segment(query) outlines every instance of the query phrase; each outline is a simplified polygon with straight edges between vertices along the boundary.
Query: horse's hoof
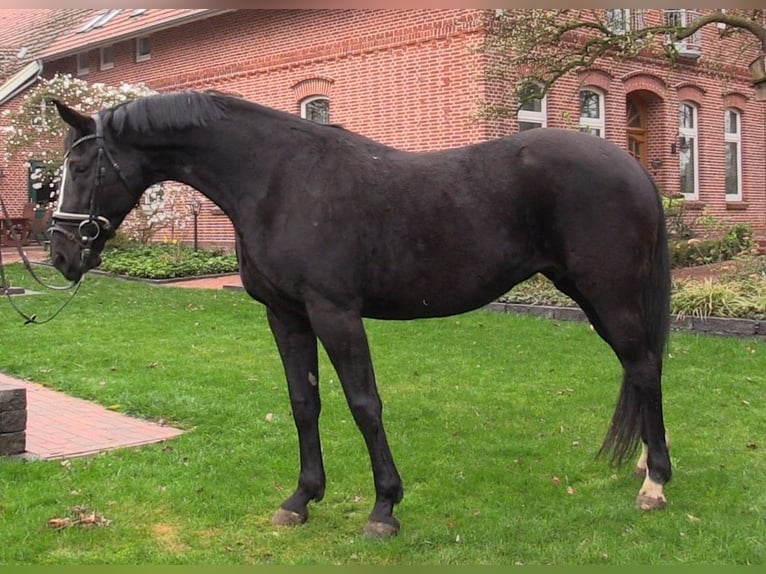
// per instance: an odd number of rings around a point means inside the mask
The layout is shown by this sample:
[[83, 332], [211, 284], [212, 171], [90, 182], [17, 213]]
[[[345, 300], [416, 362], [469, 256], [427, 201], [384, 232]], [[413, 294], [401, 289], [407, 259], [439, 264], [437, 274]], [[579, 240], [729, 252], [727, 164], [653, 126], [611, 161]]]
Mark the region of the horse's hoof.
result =
[[666, 498], [663, 496], [659, 497], [652, 497], [648, 495], [644, 494], [639, 494], [636, 500], [636, 504], [640, 509], [646, 511], [663, 509], [666, 506], [667, 502]]
[[369, 538], [386, 538], [394, 536], [398, 533], [399, 526], [387, 523], [375, 521], [369, 521], [366, 525], [363, 531], [363, 536]]
[[283, 526], [296, 526], [305, 523], [308, 517], [295, 512], [280, 507], [273, 517], [272, 522], [273, 524]]

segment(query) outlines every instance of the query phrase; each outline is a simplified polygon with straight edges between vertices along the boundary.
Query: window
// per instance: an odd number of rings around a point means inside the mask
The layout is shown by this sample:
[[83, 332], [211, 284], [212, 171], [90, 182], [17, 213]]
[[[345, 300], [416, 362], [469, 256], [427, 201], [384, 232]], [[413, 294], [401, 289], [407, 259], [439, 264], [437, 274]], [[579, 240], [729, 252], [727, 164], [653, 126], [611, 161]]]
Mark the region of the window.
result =
[[82, 52], [76, 55], [77, 63], [77, 75], [80, 76], [88, 74], [90, 70], [89, 67], [89, 52]]
[[727, 109], [724, 113], [724, 135], [726, 155], [726, 199], [736, 201], [742, 200], [742, 191], [741, 182], [742, 178], [741, 153], [741, 115], [738, 111], [731, 109]]
[[136, 38], [136, 62], [139, 62], [149, 60], [151, 57], [151, 47], [150, 38], [147, 36]]
[[697, 107], [691, 103], [683, 102], [679, 106], [679, 157], [680, 179], [680, 192], [688, 199], [698, 199], [698, 156]]
[[314, 97], [306, 98], [301, 103], [301, 117], [319, 123], [325, 124], [329, 123], [330, 113], [330, 103], [329, 98], [322, 96], [316, 96]]
[[605, 9], [605, 25], [610, 31], [616, 34], [624, 34], [631, 31], [639, 30], [644, 28], [644, 9]]
[[627, 149], [630, 154], [644, 166], [648, 166], [648, 109], [646, 103], [639, 94], [634, 93], [627, 95], [626, 102], [626, 123]]
[[46, 205], [51, 202], [54, 201], [58, 186], [55, 175], [51, 172], [50, 168], [46, 168], [45, 162], [38, 160], [30, 160], [28, 164], [28, 198], [30, 202], [40, 205]]
[[105, 46], [100, 49], [100, 70], [106, 70], [114, 68], [114, 51], [113, 46]]
[[[700, 16], [695, 10], [681, 9], [666, 9], [664, 13], [665, 22], [666, 26], [684, 27], [688, 26]], [[676, 50], [680, 56], [694, 58], [698, 58], [701, 53], [701, 29], [690, 36], [674, 43]], [[666, 43], [670, 43], [670, 38], [666, 38]]]
[[518, 127], [519, 132], [546, 126], [546, 97], [533, 97], [541, 92], [542, 86], [536, 83], [531, 82], [521, 88], [520, 93], [525, 100], [522, 104], [517, 115]]
[[587, 88], [580, 91], [580, 131], [592, 134], [601, 137], [605, 137], [604, 102], [604, 95], [599, 91], [592, 88]]
[[111, 9], [97, 15], [97, 16], [87, 22], [82, 28], [78, 30], [78, 33], [83, 33], [95, 28], [99, 28], [103, 26], [121, 12], [121, 9]]

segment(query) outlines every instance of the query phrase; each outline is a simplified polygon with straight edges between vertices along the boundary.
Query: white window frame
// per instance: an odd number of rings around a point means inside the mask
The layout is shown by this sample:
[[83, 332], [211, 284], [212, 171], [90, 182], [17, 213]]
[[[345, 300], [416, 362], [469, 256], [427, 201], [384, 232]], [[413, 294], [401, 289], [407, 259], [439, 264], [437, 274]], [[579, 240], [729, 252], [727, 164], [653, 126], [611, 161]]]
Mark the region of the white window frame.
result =
[[328, 114], [327, 123], [329, 123], [330, 109], [330, 97], [323, 95], [315, 95], [303, 99], [300, 103], [300, 114], [303, 119], [308, 119], [308, 107], [311, 103], [316, 101], [323, 100], [327, 101], [328, 110]]
[[[142, 36], [135, 39], [135, 61], [140, 62], [147, 61], [151, 59], [151, 36]], [[145, 53], [141, 51], [141, 45], [142, 41], [146, 41], [148, 49]]]
[[[540, 111], [524, 109], [519, 109], [517, 116], [517, 132], [525, 131], [528, 129], [536, 129], [534, 128], [525, 128], [525, 130], [520, 129], [521, 123], [534, 124], [538, 124], [537, 127], [547, 127], [547, 95], [544, 95], [540, 100]], [[539, 84], [536, 84], [541, 88], [543, 87]]]
[[681, 191], [685, 199], [696, 200], [699, 198], [699, 165], [700, 161], [699, 154], [699, 135], [698, 131], [699, 121], [699, 111], [698, 107], [695, 103], [688, 101], [681, 101], [679, 104], [679, 117], [682, 106], [687, 106], [691, 108], [692, 112], [692, 121], [693, 127], [686, 127], [682, 126], [680, 120], [678, 134], [679, 138], [678, 143], [679, 147], [678, 151], [679, 159], [679, 180], [681, 171], [683, 158], [683, 153], [680, 148], [681, 144], [683, 138], [692, 138], [692, 145], [689, 149], [693, 163], [693, 192], [687, 192]]
[[90, 56], [89, 52], [81, 52], [76, 55], [77, 76], [81, 76], [86, 75], [90, 72]]
[[639, 30], [644, 28], [644, 9], [619, 8], [621, 9], [605, 9], [605, 25], [608, 30], [615, 34], [625, 34], [629, 32]]
[[[590, 86], [586, 86], [581, 89], [579, 93], [580, 112], [579, 125], [580, 131], [593, 134], [593, 130], [598, 130], [597, 136], [605, 139], [605, 95], [603, 91], [597, 88]], [[598, 97], [598, 118], [593, 118], [582, 116], [582, 109], [581, 105], [583, 92], [590, 92]]]
[[[110, 44], [109, 46], [105, 46], [99, 49], [100, 70], [106, 70], [113, 69], [114, 65], [114, 46]], [[105, 59], [105, 55], [107, 51], [111, 52], [109, 61]]]
[[[736, 167], [737, 183], [737, 189], [736, 193], [729, 193], [725, 185], [725, 197], [727, 201], [742, 201], [742, 140], [741, 136], [742, 124], [742, 114], [738, 110], [731, 108], [724, 109], [724, 139], [725, 145], [728, 149], [728, 144], [735, 144], [737, 152], [737, 163]], [[736, 124], [736, 131], [732, 132], [727, 129], [727, 117], [732, 113]], [[726, 174], [728, 177], [728, 160], [726, 166]]]
[[[664, 23], [669, 26], [677, 25], [683, 27], [689, 26], [693, 22], [701, 16], [696, 10], [684, 9], [664, 9]], [[702, 34], [701, 30], [697, 30], [694, 34], [684, 39], [674, 43], [676, 49], [679, 55], [684, 57], [697, 58], [701, 56], [702, 42]], [[670, 43], [670, 38], [666, 37], [666, 43]]]
[[120, 13], [122, 9], [109, 9], [99, 14], [87, 22], [83, 27], [78, 30], [78, 33], [83, 33], [95, 28], [99, 28], [102, 27]]

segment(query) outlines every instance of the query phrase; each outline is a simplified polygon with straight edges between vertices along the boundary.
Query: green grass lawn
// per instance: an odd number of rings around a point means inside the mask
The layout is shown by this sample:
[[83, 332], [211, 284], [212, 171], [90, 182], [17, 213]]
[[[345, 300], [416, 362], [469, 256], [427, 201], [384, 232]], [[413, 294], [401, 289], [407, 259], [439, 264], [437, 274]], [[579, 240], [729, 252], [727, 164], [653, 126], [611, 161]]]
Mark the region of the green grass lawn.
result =
[[[323, 449], [328, 479], [325, 500], [310, 507], [310, 522], [293, 530], [274, 527], [269, 519], [297, 481], [297, 443], [281, 366], [261, 306], [239, 291], [191, 290], [89, 276], [77, 297], [57, 319], [44, 326], [25, 325], [6, 303], [0, 306], [0, 370], [141, 417], [166, 420], [189, 431], [169, 442], [66, 461], [0, 460], [0, 564], [763, 564], [766, 557], [766, 458], [766, 347], [762, 342], [673, 333], [665, 371], [665, 409], [675, 474], [666, 491], [670, 504], [662, 511], [644, 514], [633, 506], [638, 487], [630, 466], [616, 469], [594, 456], [605, 433], [617, 395], [621, 372], [615, 356], [587, 325], [480, 311], [441, 320], [367, 323], [390, 443], [405, 485], [405, 497], [395, 513], [403, 525], [398, 537], [370, 541], [359, 536], [375, 498], [368, 458], [328, 359], [321, 355]], [[49, 519], [73, 516], [80, 508], [112, 521], [106, 526], [49, 528]], [[66, 295], [48, 293], [15, 299], [42, 320]], [[10, 267], [12, 284], [34, 288], [16, 265]]]

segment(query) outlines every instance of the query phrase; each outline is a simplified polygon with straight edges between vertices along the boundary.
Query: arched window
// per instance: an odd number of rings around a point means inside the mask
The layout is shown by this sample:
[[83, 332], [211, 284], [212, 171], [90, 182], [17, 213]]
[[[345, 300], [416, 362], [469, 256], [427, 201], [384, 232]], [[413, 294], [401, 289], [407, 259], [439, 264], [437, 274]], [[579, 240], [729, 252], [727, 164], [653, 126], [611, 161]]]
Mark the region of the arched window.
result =
[[679, 136], [678, 140], [679, 150], [680, 190], [687, 199], [697, 199], [699, 191], [698, 172], [698, 111], [696, 106], [689, 102], [681, 102], [679, 106]]
[[521, 90], [522, 96], [527, 96], [519, 111], [517, 115], [518, 127], [518, 131], [524, 131], [530, 129], [542, 127], [546, 127], [547, 122], [546, 113], [546, 97], [533, 97], [537, 94], [541, 93], [542, 86], [534, 82], [528, 82]]
[[732, 201], [742, 201], [742, 186], [741, 145], [741, 114], [736, 110], [727, 108], [724, 112], [724, 136], [726, 155], [726, 199]]
[[605, 137], [604, 98], [603, 93], [594, 88], [585, 88], [580, 91], [580, 120], [579, 127], [580, 131], [586, 132], [601, 137]]
[[330, 119], [330, 100], [325, 96], [312, 96], [301, 101], [301, 117], [320, 123], [325, 124], [329, 123]]

